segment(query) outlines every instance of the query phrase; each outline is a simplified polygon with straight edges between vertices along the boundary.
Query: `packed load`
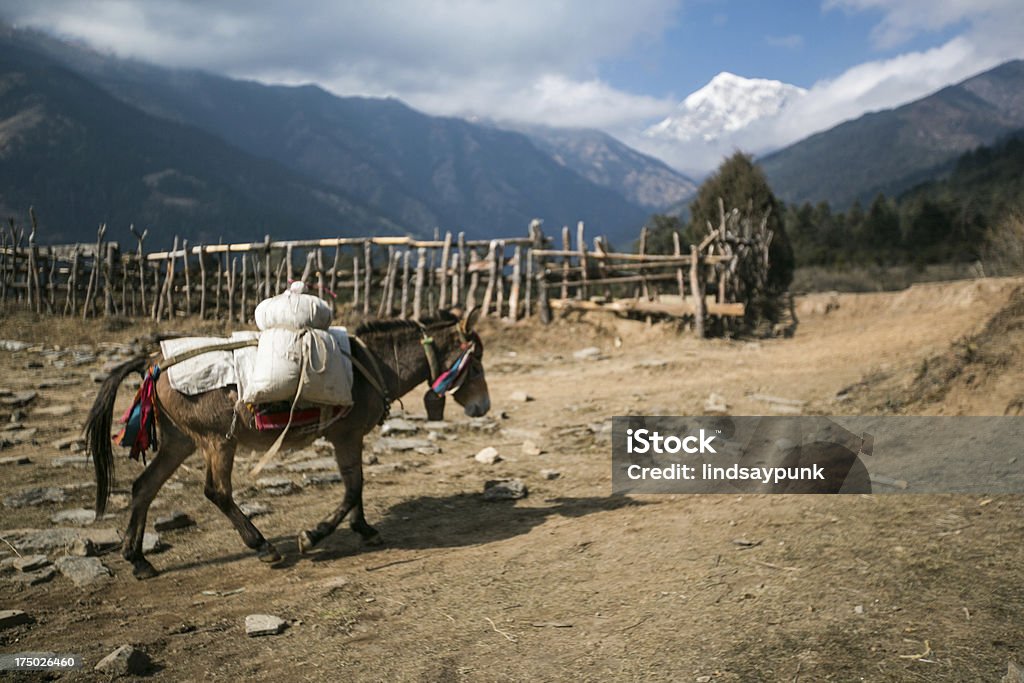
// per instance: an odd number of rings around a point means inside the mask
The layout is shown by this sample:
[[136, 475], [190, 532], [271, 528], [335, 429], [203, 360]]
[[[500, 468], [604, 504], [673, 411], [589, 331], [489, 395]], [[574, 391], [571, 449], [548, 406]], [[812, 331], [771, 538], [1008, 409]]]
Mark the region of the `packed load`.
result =
[[331, 307], [320, 298], [303, 293], [304, 285], [297, 281], [285, 293], [265, 300], [257, 306], [255, 316], [257, 325], [261, 330], [253, 370], [242, 390], [241, 400], [248, 404], [264, 404], [277, 402], [306, 403], [337, 406], [352, 404], [352, 369], [348, 336], [344, 327], [330, 327]]

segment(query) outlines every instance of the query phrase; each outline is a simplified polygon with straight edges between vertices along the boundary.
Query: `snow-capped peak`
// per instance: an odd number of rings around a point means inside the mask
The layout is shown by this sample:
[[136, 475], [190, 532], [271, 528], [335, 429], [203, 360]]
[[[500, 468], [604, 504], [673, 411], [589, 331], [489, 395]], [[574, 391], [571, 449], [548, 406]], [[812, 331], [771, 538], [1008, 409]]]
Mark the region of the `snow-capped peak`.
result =
[[748, 126], [756, 121], [777, 116], [790, 104], [804, 95], [807, 91], [802, 88], [775, 80], [763, 79], [749, 79], [727, 72], [721, 72], [706, 85], [688, 96], [678, 105], [676, 113], [647, 129], [643, 135], [652, 138], [670, 139], [684, 142], [697, 139], [712, 142]]

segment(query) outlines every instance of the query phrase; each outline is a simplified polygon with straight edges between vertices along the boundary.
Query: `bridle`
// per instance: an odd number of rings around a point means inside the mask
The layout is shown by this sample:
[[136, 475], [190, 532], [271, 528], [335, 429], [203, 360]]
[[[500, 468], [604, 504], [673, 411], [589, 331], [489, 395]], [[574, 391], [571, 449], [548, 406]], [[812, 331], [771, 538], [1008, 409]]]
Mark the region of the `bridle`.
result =
[[474, 358], [483, 354], [483, 344], [476, 332], [465, 333], [460, 326], [456, 328], [460, 338], [460, 352], [458, 356], [448, 368], [442, 371], [438, 360], [433, 338], [429, 335], [425, 326], [419, 324], [422, 336], [421, 342], [430, 370], [430, 387], [435, 394], [442, 397], [449, 392], [455, 392], [459, 390], [469, 374], [469, 369]]

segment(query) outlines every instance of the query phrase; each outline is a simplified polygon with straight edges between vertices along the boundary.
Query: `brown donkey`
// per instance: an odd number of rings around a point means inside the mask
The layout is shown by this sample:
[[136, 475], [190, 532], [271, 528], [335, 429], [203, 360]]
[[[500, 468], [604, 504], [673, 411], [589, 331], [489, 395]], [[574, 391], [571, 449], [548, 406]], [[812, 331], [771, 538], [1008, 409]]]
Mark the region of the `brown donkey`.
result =
[[[421, 323], [402, 320], [372, 322], [359, 327], [355, 334], [365, 343], [351, 345], [356, 367], [352, 392], [354, 404], [350, 413], [327, 428], [323, 435], [331, 442], [346, 491], [337, 509], [311, 529], [300, 531], [297, 546], [304, 553], [333, 532], [348, 514], [351, 528], [368, 544], [380, 543], [380, 535], [365, 519], [362, 498], [362, 438], [385, 418], [390, 403], [454, 364], [461, 355], [469, 351], [469, 365], [453, 395], [469, 417], [483, 416], [491, 408], [482, 364], [483, 346], [473, 329], [479, 312], [477, 308], [461, 318], [449, 312]], [[255, 431], [244, 418], [234, 419], [238, 391], [232, 386], [189, 397], [171, 389], [165, 373], [160, 375], [156, 387], [158, 448], [142, 474], [133, 482], [130, 518], [121, 553], [133, 566], [133, 574], [142, 580], [158, 574], [141, 550], [148, 509], [160, 488], [197, 447], [206, 461], [205, 495], [230, 519], [247, 547], [256, 550], [260, 559], [271, 564], [282, 557], [233, 501], [231, 474], [237, 447], [268, 449], [279, 433]], [[90, 412], [86, 427], [86, 439], [93, 460], [97, 483], [96, 516], [103, 514], [113, 483], [113, 456], [110, 434], [114, 403], [119, 385], [130, 372], [143, 373], [154, 361], [143, 356], [120, 365], [105, 380]], [[320, 434], [301, 433], [285, 437], [284, 449], [303, 448]]]

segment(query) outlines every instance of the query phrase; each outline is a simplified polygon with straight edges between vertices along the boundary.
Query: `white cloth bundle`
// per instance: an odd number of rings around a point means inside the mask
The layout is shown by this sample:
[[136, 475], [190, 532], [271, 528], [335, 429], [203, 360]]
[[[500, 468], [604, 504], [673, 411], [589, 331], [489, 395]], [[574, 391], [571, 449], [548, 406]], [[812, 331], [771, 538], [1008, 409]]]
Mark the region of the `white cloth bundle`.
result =
[[304, 293], [305, 286], [300, 282], [295, 282], [286, 292], [262, 301], [255, 309], [254, 318], [257, 326], [260, 330], [265, 331], [276, 328], [287, 328], [295, 330], [310, 328], [325, 330], [330, 326], [332, 315], [331, 307], [321, 298]]
[[252, 372], [242, 389], [244, 402], [254, 404], [296, 400], [325, 405], [352, 405], [351, 389], [353, 376], [348, 335], [345, 327], [333, 327], [328, 330], [308, 329], [299, 331], [290, 329], [270, 329], [261, 333]]

